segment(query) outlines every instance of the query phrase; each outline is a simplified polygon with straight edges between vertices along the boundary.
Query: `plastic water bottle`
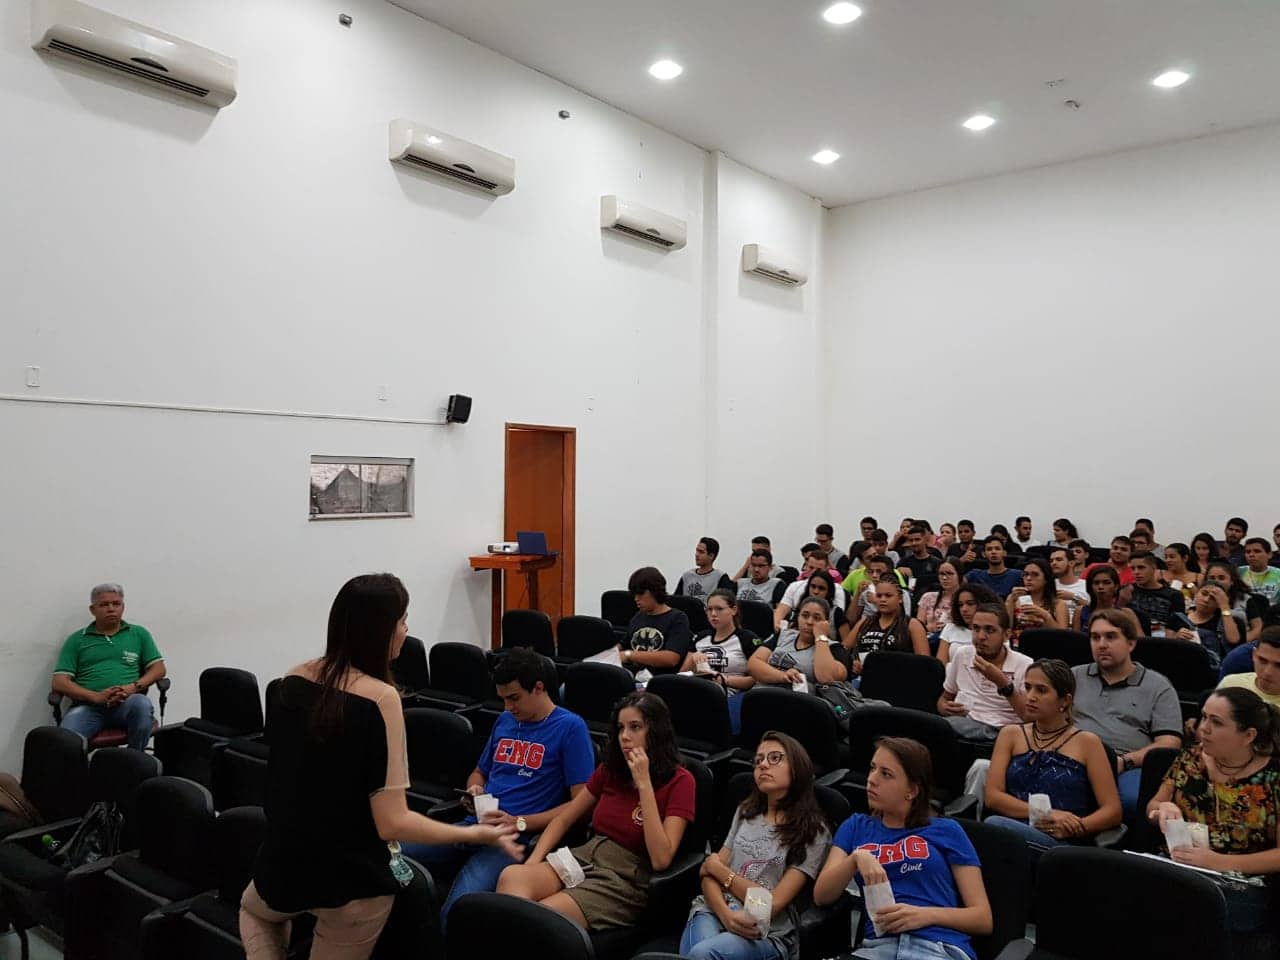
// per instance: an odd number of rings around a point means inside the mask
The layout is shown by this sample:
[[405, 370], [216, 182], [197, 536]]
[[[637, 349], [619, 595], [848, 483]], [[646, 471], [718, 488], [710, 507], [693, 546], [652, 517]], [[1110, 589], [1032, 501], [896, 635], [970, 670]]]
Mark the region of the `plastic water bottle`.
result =
[[58, 850], [60, 846], [60, 842], [51, 835], [46, 833], [41, 838], [41, 843], [44, 850], [47, 854], [52, 854]]

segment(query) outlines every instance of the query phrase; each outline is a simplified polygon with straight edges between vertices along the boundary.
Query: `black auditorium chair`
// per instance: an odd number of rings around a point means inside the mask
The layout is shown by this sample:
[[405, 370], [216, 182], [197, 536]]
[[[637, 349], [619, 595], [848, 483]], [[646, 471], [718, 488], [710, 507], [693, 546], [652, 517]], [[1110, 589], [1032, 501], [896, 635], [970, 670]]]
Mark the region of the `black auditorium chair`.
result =
[[972, 818], [976, 816], [977, 798], [964, 793], [964, 780], [968, 765], [961, 743], [954, 730], [944, 718], [919, 711], [894, 707], [866, 706], [851, 713], [849, 732], [849, 774], [839, 786], [856, 810], [866, 810], [866, 774], [875, 750], [875, 740], [881, 737], [906, 737], [919, 742], [930, 750], [934, 785], [933, 805], [940, 812], [949, 816]]
[[1142, 637], [1137, 642], [1132, 654], [1133, 659], [1145, 667], [1163, 675], [1179, 694], [1180, 701], [1197, 701], [1202, 692], [1216, 687], [1218, 680], [1218, 672], [1207, 649], [1198, 643], [1189, 643], [1176, 639]]
[[726, 761], [733, 754], [733, 741], [725, 692], [718, 684], [705, 678], [667, 674], [653, 677], [646, 689], [663, 700], [670, 711], [678, 745], [683, 754], [701, 760], [713, 768]]
[[912, 709], [935, 714], [937, 701], [941, 694], [946, 670], [945, 665], [934, 657], [905, 652], [887, 651], [870, 653], [863, 661], [860, 688], [862, 695], [868, 699], [883, 700], [897, 707]]
[[499, 957], [511, 952], [516, 941], [523, 956], [560, 960], [595, 960], [595, 953], [587, 933], [573, 921], [538, 903], [503, 894], [485, 892], [468, 894], [456, 901], [450, 911], [445, 940], [445, 955], [452, 957]]
[[503, 613], [501, 625], [501, 649], [510, 649], [516, 647], [528, 647], [545, 656], [551, 657], [555, 655], [554, 633], [550, 617], [543, 610], [511, 609]]
[[979, 960], [993, 960], [1009, 944], [1023, 937], [1030, 918], [1033, 881], [1032, 858], [1027, 844], [1012, 832], [969, 819], [959, 819], [960, 824], [973, 844], [979, 860], [984, 884], [992, 911], [993, 929], [990, 934], [970, 938]]
[[1089, 551], [1088, 561], [1089, 565], [1104, 563], [1108, 563], [1110, 559], [1110, 552], [1109, 547], [1091, 547]]
[[260, 806], [265, 804], [270, 747], [262, 740], [235, 739], [215, 745], [212, 752], [210, 787], [216, 810], [224, 810], [244, 806]]
[[394, 683], [403, 695], [422, 689], [430, 687], [430, 675], [426, 649], [422, 640], [413, 636], [406, 636], [400, 655], [390, 664]]
[[627, 628], [631, 619], [637, 612], [633, 595], [627, 590], [615, 590], [605, 590], [601, 596], [601, 617], [612, 624], [616, 635], [620, 638], [625, 637]]
[[773, 619], [773, 608], [763, 601], [742, 599], [738, 601], [739, 618], [743, 627], [751, 631], [762, 640], [767, 638], [774, 634]]
[[[89, 739], [88, 746], [90, 750], [108, 747], [124, 746], [128, 741], [127, 731], [120, 728], [105, 727]], [[165, 677], [154, 683], [158, 693], [159, 717], [153, 720], [153, 735], [163, 724], [168, 692], [171, 687], [171, 678]], [[52, 691], [48, 694], [47, 701], [52, 710], [55, 725], [61, 725], [63, 715], [62, 704], [63, 698], [61, 694]]]
[[617, 641], [611, 624], [603, 618], [584, 615], [572, 615], [561, 618], [556, 626], [557, 644], [557, 660], [565, 662], [577, 662], [600, 653], [616, 645]]
[[456, 710], [480, 704], [493, 695], [493, 690], [489, 666], [485, 653], [478, 645], [462, 642], [440, 642], [433, 645], [429, 652], [430, 687], [416, 691], [404, 700], [404, 707], [427, 707], [450, 710]]
[[1145, 815], [1147, 806], [1158, 791], [1169, 768], [1181, 751], [1173, 747], [1150, 748], [1143, 757], [1137, 804], [1138, 815], [1131, 824], [1131, 831], [1126, 842], [1127, 848], [1143, 852], [1157, 853], [1164, 839], [1159, 828], [1151, 823]]
[[569, 667], [564, 687], [564, 706], [581, 717], [586, 723], [593, 741], [602, 749], [613, 734], [609, 722], [613, 707], [621, 698], [636, 690], [633, 675], [623, 667], [593, 662], [582, 662]]
[[1052, 628], [1035, 628], [1024, 631], [1019, 637], [1018, 651], [1034, 660], [1043, 659], [1057, 659], [1065, 661], [1071, 666], [1087, 665], [1093, 662], [1090, 643], [1088, 636], [1077, 631]]
[[809, 753], [820, 784], [831, 785], [842, 779], [848, 771], [840, 765], [840, 729], [834, 713], [828, 704], [817, 696], [774, 686], [758, 685], [742, 693], [741, 728], [738, 740], [740, 747], [732, 762], [735, 767], [745, 769], [752, 767], [756, 747], [765, 732], [775, 730], [789, 734], [801, 742]]
[[24, 740], [22, 766], [19, 782], [27, 801], [38, 815], [36, 822], [29, 822], [23, 817], [0, 809], [0, 839], [43, 823], [53, 824], [83, 815], [89, 801], [88, 760], [85, 739], [78, 734], [55, 726], [40, 726], [29, 731]]
[[211, 786], [210, 760], [214, 744], [233, 738], [253, 736], [261, 733], [264, 723], [257, 677], [249, 671], [226, 667], [214, 667], [202, 671], [199, 678], [200, 715], [176, 724], [160, 728], [153, 736], [153, 751], [163, 764], [167, 775], [184, 777]]
[[777, 578], [787, 584], [792, 584], [799, 578], [799, 571], [796, 567], [783, 564]]
[[[79, 818], [71, 818], [10, 834], [0, 845], [0, 910], [9, 916], [20, 939], [23, 960], [28, 956], [27, 929], [41, 926], [62, 937], [67, 929], [69, 867], [56, 856], [50, 858], [42, 839], [46, 835], [63, 844], [70, 840], [81, 822]], [[122, 816], [120, 850], [132, 849], [137, 843], [139, 820], [136, 805], [136, 796], [140, 785], [159, 776], [161, 766], [154, 756], [138, 750], [97, 750], [89, 760], [87, 791], [88, 801], [113, 804]]]
[[142, 919], [153, 909], [215, 887], [216, 879], [211, 852], [211, 828], [215, 819], [212, 798], [207, 788], [187, 779], [163, 776], [147, 780], [138, 786], [135, 799], [138, 848], [73, 870], [67, 879], [68, 915], [66, 953], [68, 960], [131, 960], [139, 953], [139, 932]]
[[1050, 545], [1037, 545], [1026, 548], [1024, 552], [1027, 559], [1038, 558], [1047, 560], [1051, 549]]
[[466, 716], [453, 712], [427, 708], [412, 708], [404, 711], [405, 734], [410, 778], [407, 800], [410, 808], [425, 815], [453, 823], [465, 816], [456, 791], [465, 788], [467, 778], [475, 767], [478, 753], [474, 743], [472, 725]]
[[669, 595], [668, 604], [673, 608], [685, 613], [694, 634], [710, 627], [703, 601], [697, 598], [683, 595]]
[[1169, 960], [1227, 960], [1232, 956], [1224, 895], [1211, 879], [1171, 863], [1109, 850], [1064, 846], [1048, 850], [1039, 861], [1035, 880], [1036, 941], [1016, 940], [999, 954], [1000, 960], [1132, 960], [1138, 956]]

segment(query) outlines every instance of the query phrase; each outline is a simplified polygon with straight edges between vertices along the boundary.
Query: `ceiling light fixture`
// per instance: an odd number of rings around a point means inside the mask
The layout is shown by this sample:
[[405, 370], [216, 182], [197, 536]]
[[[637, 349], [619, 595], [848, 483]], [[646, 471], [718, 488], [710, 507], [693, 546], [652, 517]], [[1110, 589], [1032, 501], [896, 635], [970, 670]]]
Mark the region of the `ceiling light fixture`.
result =
[[862, 9], [852, 3], [846, 2], [838, 2], [826, 9], [822, 15], [825, 20], [834, 25], [846, 25], [858, 19], [862, 14]]
[[662, 80], [668, 80], [673, 79], [679, 76], [683, 73], [683, 68], [680, 64], [668, 59], [663, 59], [652, 64], [649, 68], [649, 72], [654, 78]]
[[1152, 79], [1151, 83], [1156, 86], [1161, 88], [1168, 89], [1175, 88], [1182, 85], [1190, 79], [1190, 73], [1175, 69], [1164, 72]]
[[986, 114], [977, 114], [964, 121], [963, 126], [972, 131], [979, 132], [987, 129], [996, 123], [996, 119]]
[[811, 159], [815, 162], [822, 165], [828, 165], [834, 162], [840, 158], [840, 154], [829, 149], [822, 149], [813, 155]]

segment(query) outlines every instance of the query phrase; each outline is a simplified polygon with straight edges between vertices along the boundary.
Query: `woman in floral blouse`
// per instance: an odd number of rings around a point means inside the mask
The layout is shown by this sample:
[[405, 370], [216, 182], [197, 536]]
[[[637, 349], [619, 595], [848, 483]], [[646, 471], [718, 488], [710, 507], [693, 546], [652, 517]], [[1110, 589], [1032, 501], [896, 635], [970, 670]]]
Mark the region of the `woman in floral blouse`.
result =
[[[1280, 874], [1280, 836], [1276, 827], [1280, 814], [1280, 711], [1244, 687], [1219, 689], [1206, 700], [1197, 734], [1200, 744], [1182, 752], [1173, 763], [1160, 788], [1146, 809], [1149, 817], [1160, 824], [1179, 819], [1208, 826], [1209, 848], [1179, 847], [1170, 852], [1174, 861], [1213, 870], [1265, 876], [1271, 886]], [[1273, 957], [1280, 953], [1280, 941], [1267, 887], [1231, 885], [1224, 888], [1236, 958]]]

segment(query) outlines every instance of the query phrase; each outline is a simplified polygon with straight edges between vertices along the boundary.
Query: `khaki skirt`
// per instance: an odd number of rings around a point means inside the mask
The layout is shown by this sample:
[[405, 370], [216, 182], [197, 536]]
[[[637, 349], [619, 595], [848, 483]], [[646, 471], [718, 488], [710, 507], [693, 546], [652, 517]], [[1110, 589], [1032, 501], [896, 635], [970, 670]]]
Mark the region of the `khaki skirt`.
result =
[[584, 882], [564, 892], [577, 904], [586, 919], [589, 929], [629, 926], [637, 921], [647, 904], [650, 870], [640, 857], [614, 841], [604, 837], [596, 837], [571, 851], [584, 871]]

